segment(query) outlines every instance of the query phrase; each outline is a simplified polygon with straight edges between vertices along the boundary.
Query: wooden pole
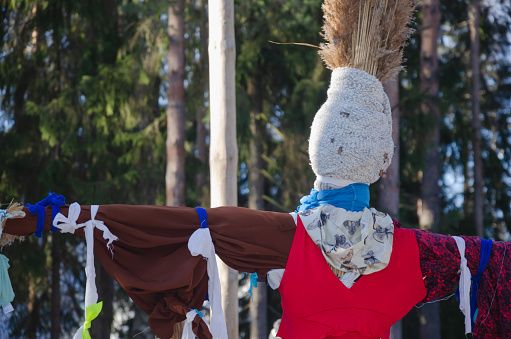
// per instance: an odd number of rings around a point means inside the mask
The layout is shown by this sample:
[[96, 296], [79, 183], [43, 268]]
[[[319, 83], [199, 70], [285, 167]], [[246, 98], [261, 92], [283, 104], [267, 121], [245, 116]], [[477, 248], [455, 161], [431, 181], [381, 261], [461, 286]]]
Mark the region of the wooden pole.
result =
[[[226, 206], [237, 206], [237, 186], [238, 156], [236, 136], [235, 65], [234, 8], [234, 0], [209, 0], [209, 42], [210, 104], [210, 161], [211, 193], [211, 207]], [[238, 284], [238, 277], [237, 272], [227, 267], [224, 263], [219, 262], [219, 272], [222, 289], [222, 304], [227, 324], [228, 339], [238, 339], [238, 300], [237, 296]]]

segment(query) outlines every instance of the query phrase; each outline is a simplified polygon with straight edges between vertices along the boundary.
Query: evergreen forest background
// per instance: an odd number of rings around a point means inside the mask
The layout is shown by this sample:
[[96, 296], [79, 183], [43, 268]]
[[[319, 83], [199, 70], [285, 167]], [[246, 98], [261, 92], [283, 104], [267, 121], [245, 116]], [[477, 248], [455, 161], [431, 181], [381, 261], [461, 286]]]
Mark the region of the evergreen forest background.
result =
[[[167, 23], [171, 9], [178, 1], [116, 0], [1, 0], [0, 23], [0, 202], [34, 203], [45, 197], [49, 190], [65, 195], [68, 203], [93, 204], [167, 204], [165, 178], [167, 159], [167, 110], [175, 100], [169, 97], [170, 69], [168, 54], [173, 46]], [[437, 83], [439, 93], [432, 95], [421, 86], [421, 40], [423, 3], [418, 4], [414, 26], [416, 31], [405, 50], [406, 70], [399, 75], [399, 117], [400, 145], [399, 219], [403, 227], [418, 228], [423, 174], [431, 166], [439, 168], [438, 192], [439, 219], [433, 230], [445, 234], [477, 235], [474, 223], [474, 169], [482, 165], [484, 237], [511, 242], [511, 0], [451, 0], [440, 3], [436, 15], [439, 22]], [[298, 45], [279, 45], [268, 42], [303, 42], [319, 46], [322, 21], [321, 0], [235, 0], [237, 139], [239, 152], [238, 205], [283, 212], [294, 211], [301, 197], [309, 193], [314, 180], [307, 154], [309, 129], [316, 111], [325, 100], [331, 72], [324, 67], [315, 48]], [[0, 338], [70, 338], [83, 320], [84, 272], [84, 242], [70, 235], [57, 236], [47, 231], [41, 239], [32, 237], [1, 250], [10, 260], [10, 276], [15, 290], [14, 313], [0, 316]], [[182, 12], [185, 61], [181, 71], [184, 76], [184, 205], [209, 207], [208, 17], [206, 0], [185, 0]], [[153, 338], [145, 316], [97, 263], [97, 283], [104, 310], [91, 329], [94, 338]], [[481, 160], [474, 157], [473, 103], [470, 22], [470, 11], [475, 1], [480, 5], [477, 26], [479, 41]], [[441, 339], [464, 338], [462, 318], [455, 297], [440, 303]], [[255, 326], [250, 317], [247, 278], [240, 272], [240, 338], [250, 338]], [[267, 338], [274, 321], [281, 317], [280, 294], [269, 289], [263, 315], [267, 321], [261, 338]], [[403, 321], [403, 338], [420, 338], [421, 309], [415, 307]], [[427, 157], [431, 147], [430, 136], [436, 127], [439, 131], [438, 158]], [[440, 114], [437, 118], [422, 107], [435, 104]], [[372, 205], [378, 205], [379, 191], [372, 188]]]

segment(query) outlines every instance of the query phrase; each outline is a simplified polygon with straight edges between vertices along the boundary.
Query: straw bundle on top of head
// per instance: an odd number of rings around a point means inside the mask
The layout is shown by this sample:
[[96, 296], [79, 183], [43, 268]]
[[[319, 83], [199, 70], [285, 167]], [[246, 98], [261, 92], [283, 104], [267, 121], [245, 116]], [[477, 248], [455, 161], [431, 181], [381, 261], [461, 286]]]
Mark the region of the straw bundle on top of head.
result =
[[329, 42], [321, 45], [319, 54], [329, 69], [334, 69], [340, 67], [349, 67], [361, 69], [378, 78], [382, 83], [389, 80], [402, 69], [403, 48], [406, 44], [408, 39], [414, 30], [409, 27], [415, 7], [414, 0], [325, 0], [323, 6], [324, 16], [323, 37]]

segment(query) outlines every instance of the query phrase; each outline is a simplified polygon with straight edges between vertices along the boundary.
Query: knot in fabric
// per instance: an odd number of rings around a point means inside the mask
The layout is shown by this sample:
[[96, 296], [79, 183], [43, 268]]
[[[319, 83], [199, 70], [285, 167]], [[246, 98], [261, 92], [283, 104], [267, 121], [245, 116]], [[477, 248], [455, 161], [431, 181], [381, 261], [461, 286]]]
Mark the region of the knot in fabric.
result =
[[209, 259], [213, 257], [215, 252], [214, 251], [214, 246], [211, 239], [210, 230], [207, 228], [202, 228], [195, 231], [190, 238], [188, 243], [188, 247], [192, 256], [202, 255], [205, 259]]
[[61, 230], [62, 233], [74, 233], [77, 229], [85, 226], [85, 224], [81, 224], [79, 225], [76, 223], [79, 217], [81, 212], [81, 208], [79, 204], [75, 202], [69, 206], [68, 216], [67, 217], [60, 213], [56, 215], [53, 221], [53, 226], [54, 226]]
[[185, 322], [181, 339], [195, 339], [196, 337], [192, 329], [192, 324], [197, 314], [198, 316], [199, 314], [200, 318], [203, 318], [203, 314], [199, 311], [196, 309], [192, 309], [186, 314], [186, 318]]
[[95, 304], [91, 305], [86, 308], [86, 319], [83, 325], [83, 333], [82, 335], [83, 339], [91, 339], [88, 329], [90, 329], [92, 321], [97, 318], [97, 317], [100, 313], [102, 309], [103, 302], [100, 302]]
[[53, 220], [55, 219], [56, 215], [60, 213], [60, 207], [66, 204], [64, 195], [58, 195], [53, 192], [49, 192], [47, 197], [34, 205], [28, 204], [24, 206], [29, 207], [29, 212], [38, 216], [37, 225], [35, 236], [40, 238], [44, 229], [45, 219], [45, 207], [52, 206], [52, 222], [51, 229], [54, 233], [59, 229], [53, 226]]

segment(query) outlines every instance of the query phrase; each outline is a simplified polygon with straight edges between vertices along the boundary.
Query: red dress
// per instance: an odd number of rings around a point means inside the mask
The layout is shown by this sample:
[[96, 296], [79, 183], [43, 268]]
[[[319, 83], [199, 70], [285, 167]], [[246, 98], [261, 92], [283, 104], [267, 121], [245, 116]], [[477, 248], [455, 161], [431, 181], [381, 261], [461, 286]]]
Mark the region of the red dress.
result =
[[418, 246], [415, 235], [411, 230], [395, 228], [394, 232], [393, 249], [390, 261], [386, 268], [378, 272], [363, 276], [349, 289], [334, 275], [320, 250], [307, 233], [299, 217], [298, 224], [283, 278], [279, 288], [282, 298], [283, 315], [278, 334], [282, 339], [305, 339], [322, 338], [329, 339], [340, 338], [344, 339], [367, 338], [389, 338], [391, 325], [406, 315], [409, 310], [426, 296], [426, 292], [420, 267]]

